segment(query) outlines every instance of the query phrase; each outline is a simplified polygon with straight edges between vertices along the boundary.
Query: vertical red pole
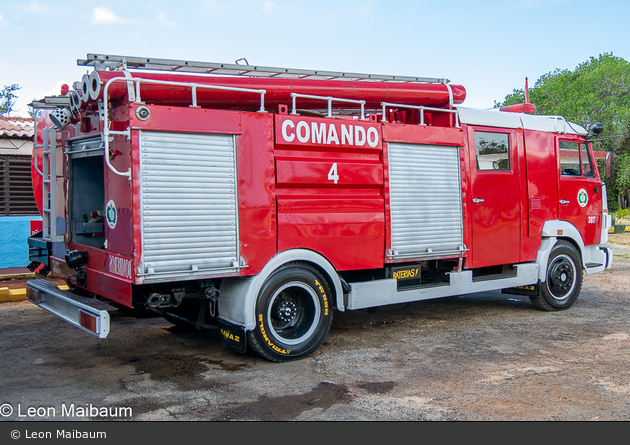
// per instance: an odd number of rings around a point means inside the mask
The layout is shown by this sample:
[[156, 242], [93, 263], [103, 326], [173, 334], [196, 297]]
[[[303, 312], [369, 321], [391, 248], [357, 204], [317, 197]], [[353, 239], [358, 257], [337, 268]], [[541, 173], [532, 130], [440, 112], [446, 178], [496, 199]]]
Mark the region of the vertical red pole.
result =
[[528, 79], [526, 76], [525, 85], [525, 103], [531, 103], [529, 102], [528, 87]]

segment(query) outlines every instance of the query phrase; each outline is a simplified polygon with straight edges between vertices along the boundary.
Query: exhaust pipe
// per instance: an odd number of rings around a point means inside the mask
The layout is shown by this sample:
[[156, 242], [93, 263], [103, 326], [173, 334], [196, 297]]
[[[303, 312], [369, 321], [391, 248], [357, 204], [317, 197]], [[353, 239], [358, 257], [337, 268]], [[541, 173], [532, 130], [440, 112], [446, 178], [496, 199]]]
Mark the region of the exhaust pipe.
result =
[[152, 308], [178, 307], [186, 294], [185, 289], [172, 289], [170, 294], [166, 294], [154, 293], [150, 294], [147, 299], [146, 305]]
[[153, 308], [168, 307], [170, 300], [170, 295], [165, 295], [157, 293], [153, 293], [149, 295], [147, 301], [147, 305]]

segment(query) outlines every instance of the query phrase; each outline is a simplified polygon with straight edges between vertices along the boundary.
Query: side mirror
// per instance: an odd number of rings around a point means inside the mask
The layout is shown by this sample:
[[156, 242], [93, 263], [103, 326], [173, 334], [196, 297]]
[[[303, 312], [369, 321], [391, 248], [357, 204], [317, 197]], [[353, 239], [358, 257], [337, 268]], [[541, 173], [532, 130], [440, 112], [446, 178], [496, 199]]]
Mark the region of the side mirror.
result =
[[603, 133], [604, 129], [604, 125], [602, 123], [596, 122], [598, 123], [593, 124], [590, 129], [591, 133], [595, 136], [598, 136]]
[[605, 161], [605, 174], [606, 178], [610, 181], [614, 176], [615, 165], [614, 152], [610, 151], [609, 150], [606, 154]]

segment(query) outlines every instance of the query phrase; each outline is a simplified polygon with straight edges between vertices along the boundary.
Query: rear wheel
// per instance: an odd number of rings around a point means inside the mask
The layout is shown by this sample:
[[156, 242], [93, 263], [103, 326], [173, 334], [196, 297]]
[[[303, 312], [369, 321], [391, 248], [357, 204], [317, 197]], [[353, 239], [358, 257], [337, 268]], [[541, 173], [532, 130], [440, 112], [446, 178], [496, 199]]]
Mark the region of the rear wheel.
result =
[[262, 287], [258, 297], [256, 308], [256, 328], [248, 334], [248, 343], [252, 350], [264, 358], [276, 362], [284, 362], [300, 359], [311, 355], [323, 342], [329, 330], [332, 319], [331, 293], [329, 284], [320, 272], [308, 264], [294, 263], [283, 267], [271, 275]]
[[547, 266], [547, 277], [546, 281], [541, 283], [541, 291], [539, 297], [531, 297], [532, 302], [536, 308], [547, 311], [555, 311], [568, 309], [574, 304], [577, 299], [581, 289], [583, 276], [583, 269], [580, 256], [576, 248], [570, 243], [560, 239], [553, 248], [550, 255]]

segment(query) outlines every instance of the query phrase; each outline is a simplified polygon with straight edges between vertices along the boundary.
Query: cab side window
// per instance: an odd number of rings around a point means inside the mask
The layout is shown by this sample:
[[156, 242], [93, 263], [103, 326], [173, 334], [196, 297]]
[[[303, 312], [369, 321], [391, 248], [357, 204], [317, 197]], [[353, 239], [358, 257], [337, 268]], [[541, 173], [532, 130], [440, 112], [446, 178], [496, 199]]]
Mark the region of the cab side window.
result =
[[560, 161], [561, 175], [566, 176], [581, 176], [580, 157], [580, 144], [576, 142], [561, 141], [559, 142], [560, 154]]
[[583, 176], [589, 178], [594, 178], [595, 176], [593, 165], [593, 161], [592, 160], [588, 149], [588, 145], [585, 143], [581, 143], [581, 148], [582, 168]]
[[509, 134], [482, 132], [475, 132], [475, 143], [477, 167], [477, 171], [510, 171], [509, 144]]
[[561, 172], [562, 176], [568, 176], [594, 178], [595, 176], [593, 164], [588, 148], [588, 144], [584, 143], [565, 141], [559, 141], [560, 160]]

